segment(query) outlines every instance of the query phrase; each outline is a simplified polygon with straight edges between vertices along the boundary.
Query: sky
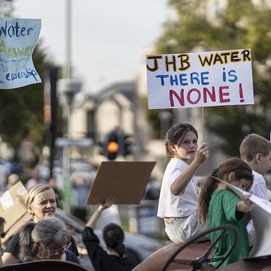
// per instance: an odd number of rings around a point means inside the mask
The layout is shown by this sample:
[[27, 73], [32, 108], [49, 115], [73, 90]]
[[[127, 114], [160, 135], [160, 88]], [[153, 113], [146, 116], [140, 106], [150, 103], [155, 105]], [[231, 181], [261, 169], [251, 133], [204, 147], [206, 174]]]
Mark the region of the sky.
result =
[[[138, 71], [145, 59], [144, 50], [152, 47], [155, 41], [161, 34], [163, 30], [162, 25], [170, 15], [167, 4], [168, 0], [76, 0], [71, 0], [71, 41], [71, 52], [72, 78], [80, 79], [83, 83], [83, 90], [90, 93], [94, 93], [114, 83], [122, 81], [134, 80]], [[66, 34], [67, 30], [66, 23], [66, 8], [67, 4], [66, 0], [14, 0], [14, 17], [21, 18], [28, 18], [41, 19], [42, 23], [40, 37], [49, 54], [56, 63], [61, 66], [65, 65], [66, 57]]]

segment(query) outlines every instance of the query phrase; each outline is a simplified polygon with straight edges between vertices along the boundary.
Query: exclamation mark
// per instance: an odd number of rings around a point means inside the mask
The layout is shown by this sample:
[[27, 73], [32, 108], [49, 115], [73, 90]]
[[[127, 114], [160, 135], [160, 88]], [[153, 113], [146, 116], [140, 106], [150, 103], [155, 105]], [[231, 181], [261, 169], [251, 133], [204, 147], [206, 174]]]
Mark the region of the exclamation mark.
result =
[[240, 82], [239, 87], [240, 103], [241, 102], [242, 104], [245, 100], [244, 99], [242, 85]]

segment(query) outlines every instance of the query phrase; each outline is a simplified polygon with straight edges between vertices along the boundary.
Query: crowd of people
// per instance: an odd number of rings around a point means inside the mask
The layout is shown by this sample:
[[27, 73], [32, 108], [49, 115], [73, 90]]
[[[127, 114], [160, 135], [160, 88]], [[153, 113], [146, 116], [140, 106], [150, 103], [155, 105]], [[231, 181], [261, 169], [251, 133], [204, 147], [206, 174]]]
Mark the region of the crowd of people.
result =
[[[31, 214], [32, 219], [21, 226], [14, 234], [7, 244], [0, 262], [0, 266], [42, 260], [53, 260], [68, 261], [80, 265], [78, 258], [79, 254], [75, 241], [70, 230], [64, 222], [56, 214], [57, 203], [55, 193], [52, 187], [47, 184], [37, 184], [28, 190], [25, 202], [27, 210]], [[135, 260], [132, 255], [126, 254], [126, 250], [123, 243], [124, 239], [124, 233], [119, 225], [112, 223], [108, 225], [104, 228], [104, 240], [107, 246], [107, 253], [99, 244], [99, 240], [94, 232], [95, 225], [102, 212], [118, 200], [110, 197], [105, 199], [105, 203], [100, 205], [90, 218], [83, 232], [83, 241], [86, 247], [89, 256], [96, 271], [101, 270], [131, 270], [135, 265]], [[4, 218], [0, 217], [0, 237], [4, 232]]]
[[[42, 260], [58, 260], [71, 262], [75, 264], [80, 265], [78, 249], [72, 234], [72, 230], [61, 218], [56, 215], [56, 210], [58, 205], [62, 198], [62, 194], [56, 185], [55, 179], [51, 179], [47, 182], [40, 178], [38, 172], [34, 171], [30, 180], [26, 182], [27, 194], [25, 200], [25, 206], [32, 219], [21, 226], [8, 241], [0, 259], [0, 266], [10, 265]], [[85, 228], [83, 241], [90, 258], [96, 271], [101, 270], [131, 270], [135, 265], [135, 260], [132, 255], [126, 254], [126, 249], [123, 243], [124, 239], [124, 232], [118, 224], [111, 223], [108, 227], [104, 229], [104, 240], [107, 246], [107, 253], [99, 244], [99, 240], [93, 231], [97, 221], [103, 210], [108, 209], [117, 199], [113, 198], [105, 199], [105, 203], [100, 205], [87, 222], [86, 202], [90, 186], [84, 180], [82, 176], [78, 175], [72, 177], [73, 187], [77, 191], [75, 208], [73, 210], [78, 217], [88, 223]], [[21, 180], [14, 174], [8, 178], [6, 190], [10, 189], [14, 185]], [[5, 219], [0, 216], [0, 235], [3, 239], [5, 235], [4, 227]], [[107, 256], [108, 263], [105, 268], [102, 264], [99, 268], [99, 261], [104, 262]], [[93, 259], [93, 254], [102, 256], [98, 259], [96, 255]], [[108, 264], [114, 267], [108, 269]], [[83, 207], [85, 212], [82, 212]], [[1, 241], [0, 246], [2, 247]]]
[[[190, 123], [180, 123], [172, 126], [167, 132], [165, 139], [166, 160], [167, 164], [161, 186], [157, 216], [163, 219], [166, 233], [168, 237], [173, 243], [180, 244], [201, 233], [201, 241], [209, 241], [213, 243], [217, 238], [217, 232], [212, 232], [207, 235], [202, 235], [206, 230], [220, 225], [231, 224], [238, 228], [240, 240], [229, 257], [224, 261], [223, 265], [237, 262], [248, 256], [250, 249], [255, 244], [255, 230], [249, 214], [254, 205], [249, 199], [252, 194], [269, 201], [269, 196], [264, 176], [270, 168], [271, 162], [271, 142], [258, 134], [247, 135], [243, 140], [240, 146], [240, 157], [229, 158], [219, 163], [206, 178], [202, 184], [198, 184], [195, 175], [204, 164], [210, 154], [206, 143], [198, 144], [198, 132]], [[49, 259], [72, 262], [79, 265], [78, 250], [71, 232], [62, 220], [56, 216], [56, 209], [62, 199], [62, 195], [53, 179], [46, 183], [34, 172], [32, 178], [26, 183], [27, 193], [25, 205], [32, 218], [18, 229], [9, 241], [0, 260], [0, 266]], [[85, 245], [88, 255], [96, 271], [109, 270], [127, 271], [135, 268], [136, 262], [132, 255], [127, 254], [123, 243], [125, 235], [121, 227], [115, 223], [108, 223], [103, 230], [103, 237], [107, 248], [106, 252], [101, 246], [95, 232], [95, 228], [97, 221], [105, 210], [117, 203], [117, 199], [113, 196], [105, 198], [104, 203], [100, 204], [88, 220], [86, 208], [86, 199], [91, 185], [80, 178], [71, 178], [76, 194], [76, 204], [73, 212], [87, 224], [82, 233], [82, 240]], [[213, 258], [218, 258], [224, 255], [233, 241], [233, 235], [227, 234], [215, 244]], [[232, 191], [227, 184], [229, 184], [249, 192], [241, 198]], [[6, 190], [19, 181], [18, 176], [9, 176]], [[0, 217], [0, 235], [3, 239], [4, 233], [5, 218]]]

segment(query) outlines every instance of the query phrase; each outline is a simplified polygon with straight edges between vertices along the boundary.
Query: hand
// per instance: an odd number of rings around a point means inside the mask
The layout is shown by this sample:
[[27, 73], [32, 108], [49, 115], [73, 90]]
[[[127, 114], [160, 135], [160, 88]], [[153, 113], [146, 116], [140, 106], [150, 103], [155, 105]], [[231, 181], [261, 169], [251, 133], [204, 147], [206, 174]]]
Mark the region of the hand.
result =
[[195, 159], [199, 160], [202, 163], [208, 158], [209, 154], [209, 152], [208, 148], [207, 143], [204, 143], [198, 148]]
[[247, 195], [242, 195], [242, 199], [246, 205], [251, 206], [252, 206], [252, 207], [256, 205], [249, 199], [251, 195], [252, 194], [245, 194]]
[[109, 196], [108, 198], [107, 196], [104, 202], [105, 203], [100, 204], [96, 210], [92, 215], [86, 225], [86, 227], [90, 227], [90, 228], [94, 229], [97, 221], [101, 214], [103, 210], [108, 208], [112, 206], [112, 204], [116, 203], [117, 202], [117, 198], [113, 196]]
[[237, 207], [238, 211], [247, 212], [248, 212], [256, 205], [249, 199], [251, 195], [252, 194], [245, 194], [247, 195], [242, 195], [242, 200], [237, 203]]
[[101, 206], [103, 210], [108, 208], [112, 206], [113, 204], [117, 202], [118, 199], [114, 196], [108, 196], [110, 197], [106, 197], [105, 201], [102, 205], [101, 203]]

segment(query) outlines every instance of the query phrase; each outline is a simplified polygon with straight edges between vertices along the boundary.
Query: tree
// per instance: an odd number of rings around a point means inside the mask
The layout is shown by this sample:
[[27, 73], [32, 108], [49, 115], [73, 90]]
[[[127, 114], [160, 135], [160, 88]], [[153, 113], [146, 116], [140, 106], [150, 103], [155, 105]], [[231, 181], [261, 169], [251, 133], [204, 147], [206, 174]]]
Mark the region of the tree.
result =
[[12, 13], [14, 9], [13, 4], [13, 0], [0, 0], [0, 13], [1, 17], [11, 17]]
[[207, 7], [208, 1], [196, 0], [169, 0], [169, 4], [176, 12], [176, 18], [167, 21], [164, 25], [163, 33], [156, 43], [156, 48], [158, 53], [176, 53], [198, 51], [196, 50], [207, 51], [226, 50], [248, 48], [252, 50], [253, 79], [255, 99], [255, 105], [247, 106], [234, 106], [206, 108], [205, 120], [206, 128], [212, 133], [218, 135], [221, 140], [219, 146], [224, 153], [231, 156], [239, 155], [239, 146], [244, 136], [250, 133], [257, 133], [269, 138], [271, 122], [270, 116], [271, 108], [271, 83], [269, 76], [271, 69], [270, 56], [271, 58], [271, 33], [269, 27], [271, 23], [271, 8], [266, 4], [253, 5], [252, 0], [228, 0], [225, 6], [217, 7], [216, 16], [211, 18], [210, 11]]

